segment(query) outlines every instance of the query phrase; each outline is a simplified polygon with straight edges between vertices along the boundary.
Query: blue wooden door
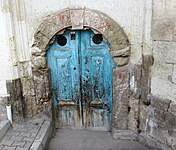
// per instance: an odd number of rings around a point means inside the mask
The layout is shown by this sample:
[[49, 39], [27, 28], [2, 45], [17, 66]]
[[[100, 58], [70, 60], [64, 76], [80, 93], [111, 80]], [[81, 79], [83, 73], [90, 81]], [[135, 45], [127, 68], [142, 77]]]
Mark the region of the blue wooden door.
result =
[[58, 112], [57, 118], [59, 127], [74, 128], [99, 129], [104, 130], [110, 130], [111, 126], [112, 100], [112, 69], [114, 65], [112, 57], [109, 52], [109, 44], [103, 41], [103, 38], [101, 34], [94, 34], [91, 30], [79, 31], [71, 31], [67, 30], [64, 34], [56, 36], [56, 40], [50, 47], [47, 52], [47, 59], [48, 65], [51, 71], [52, 89], [53, 96], [54, 100], [54, 105]]

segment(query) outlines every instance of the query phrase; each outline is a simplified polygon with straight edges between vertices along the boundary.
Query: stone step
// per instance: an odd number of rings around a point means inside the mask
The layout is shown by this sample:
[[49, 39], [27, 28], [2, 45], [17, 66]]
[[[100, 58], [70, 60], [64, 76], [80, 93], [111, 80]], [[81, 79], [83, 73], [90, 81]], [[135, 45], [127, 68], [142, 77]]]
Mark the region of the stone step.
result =
[[1, 121], [0, 119], [0, 141], [2, 138], [8, 130], [10, 128], [11, 124], [9, 120], [3, 120]]

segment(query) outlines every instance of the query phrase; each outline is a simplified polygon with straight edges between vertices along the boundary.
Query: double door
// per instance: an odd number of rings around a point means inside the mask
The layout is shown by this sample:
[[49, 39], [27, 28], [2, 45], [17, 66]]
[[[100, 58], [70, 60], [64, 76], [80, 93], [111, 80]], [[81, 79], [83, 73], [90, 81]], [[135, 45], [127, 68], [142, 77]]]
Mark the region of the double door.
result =
[[47, 52], [47, 62], [51, 72], [52, 90], [53, 98], [54, 102], [54, 106], [57, 111], [56, 122], [58, 127], [63, 128], [75, 128], [79, 129], [102, 130], [110, 130], [111, 126], [112, 104], [112, 69], [114, 65], [112, 57], [109, 52], [109, 44], [103, 41], [103, 38], [101, 34], [95, 34], [90, 30], [77, 31], [73, 31], [67, 30], [61, 35], [57, 35], [55, 41], [49, 48]]

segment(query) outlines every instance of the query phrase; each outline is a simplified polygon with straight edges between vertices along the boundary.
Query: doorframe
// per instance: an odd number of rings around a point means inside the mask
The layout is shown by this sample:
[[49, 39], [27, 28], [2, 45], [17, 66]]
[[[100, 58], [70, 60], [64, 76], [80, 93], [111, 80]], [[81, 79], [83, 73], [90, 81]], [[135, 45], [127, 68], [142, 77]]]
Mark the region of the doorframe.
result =
[[[55, 39], [55, 35], [59, 33], [63, 33], [65, 29], [69, 28], [72, 30], [78, 30], [91, 29], [95, 33], [99, 33], [103, 35], [104, 40], [111, 45], [109, 50], [114, 60], [117, 65], [117, 67], [113, 69], [113, 79], [112, 84], [113, 82], [112, 105], [112, 127], [116, 129], [127, 129], [128, 120], [128, 116], [129, 90], [129, 71], [128, 67], [130, 58], [130, 43], [127, 36], [124, 31], [122, 27], [112, 19], [105, 14], [101, 12], [83, 7], [76, 7], [74, 8], [67, 8], [63, 10], [50, 15], [42, 22], [36, 30], [34, 37], [34, 41], [32, 47], [32, 72], [34, 73], [34, 77], [41, 79], [45, 78], [47, 85], [45, 92], [45, 97], [44, 101], [49, 105], [46, 107], [51, 107], [52, 105], [50, 77], [49, 69], [48, 69], [46, 61], [46, 52], [50, 44], [52, 44]], [[41, 106], [41, 111], [47, 111], [43, 109]]]

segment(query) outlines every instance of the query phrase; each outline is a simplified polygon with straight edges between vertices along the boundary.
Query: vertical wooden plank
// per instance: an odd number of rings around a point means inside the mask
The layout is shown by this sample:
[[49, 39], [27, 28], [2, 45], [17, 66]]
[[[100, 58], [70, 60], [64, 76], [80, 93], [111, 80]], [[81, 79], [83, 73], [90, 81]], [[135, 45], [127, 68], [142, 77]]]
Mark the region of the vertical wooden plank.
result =
[[79, 76], [78, 55], [78, 34], [79, 33], [75, 32], [76, 39], [71, 39], [70, 31], [66, 31], [62, 36], [64, 36], [67, 40], [66, 44], [60, 45], [57, 42], [57, 37], [55, 41], [52, 45], [51, 45], [47, 53], [47, 60], [49, 68], [50, 68], [52, 81], [52, 93], [53, 93], [55, 109], [57, 110], [57, 116], [56, 116], [58, 123], [55, 123], [59, 126], [57, 127], [66, 128], [81, 128], [81, 124], [80, 105], [80, 89]]
[[94, 35], [93, 31], [88, 30], [90, 31], [82, 31], [81, 34], [81, 59], [82, 65], [81, 69], [82, 79], [82, 94], [84, 122], [85, 128], [93, 130], [110, 130], [111, 123], [112, 91], [112, 58], [110, 54], [109, 53], [109, 45], [103, 41], [99, 44], [95, 44], [92, 40], [92, 38]]

